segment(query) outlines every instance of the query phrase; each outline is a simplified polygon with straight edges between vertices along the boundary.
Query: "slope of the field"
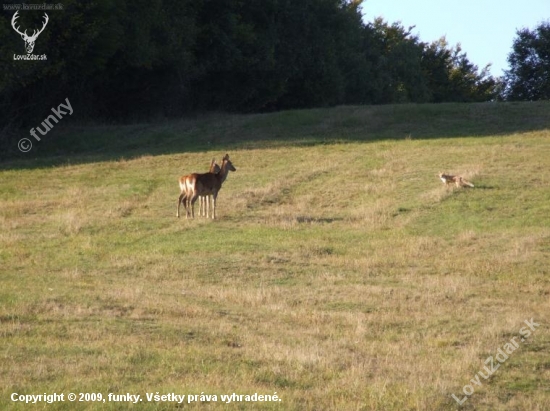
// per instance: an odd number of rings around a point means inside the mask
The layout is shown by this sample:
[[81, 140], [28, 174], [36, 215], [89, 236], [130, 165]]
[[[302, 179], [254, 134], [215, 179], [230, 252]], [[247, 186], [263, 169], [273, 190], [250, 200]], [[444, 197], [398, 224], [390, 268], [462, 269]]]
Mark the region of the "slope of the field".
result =
[[[550, 410], [550, 179], [550, 104], [501, 104], [347, 107], [244, 116], [214, 115], [190, 120], [119, 126], [69, 127], [44, 137], [27, 155], [2, 165], [0, 172], [0, 355], [0, 409], [28, 410], [121, 409], [159, 410], [178, 409], [365, 410]], [[220, 159], [227, 151], [237, 171], [229, 174], [218, 198], [218, 220], [175, 218], [179, 175], [206, 170], [212, 157]], [[65, 393], [65, 402], [33, 405], [13, 401], [21, 394]], [[276, 394], [281, 401], [223, 403], [221, 394]], [[459, 174], [472, 181], [476, 188], [446, 188], [436, 175], [441, 171]], [[146, 393], [198, 395], [193, 404], [148, 400]], [[101, 393], [105, 402], [68, 402], [70, 393]], [[140, 404], [110, 401], [108, 394], [141, 394]], [[497, 369], [487, 379], [491, 357]], [[216, 396], [201, 402], [200, 394]]]

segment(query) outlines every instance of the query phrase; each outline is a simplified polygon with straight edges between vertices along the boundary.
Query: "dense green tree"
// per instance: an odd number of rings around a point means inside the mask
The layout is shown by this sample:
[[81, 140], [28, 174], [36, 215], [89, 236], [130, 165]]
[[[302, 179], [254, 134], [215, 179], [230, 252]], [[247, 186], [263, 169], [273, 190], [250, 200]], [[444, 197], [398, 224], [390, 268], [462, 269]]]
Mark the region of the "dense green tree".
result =
[[492, 100], [496, 97], [497, 83], [495, 79], [489, 75], [490, 65], [485, 66], [480, 72], [477, 66], [469, 61], [466, 54], [462, 52], [460, 44], [451, 48], [443, 36], [438, 40], [424, 46], [422, 64], [431, 95], [430, 101], [437, 103], [442, 102], [475, 102]]
[[508, 61], [510, 68], [505, 74], [505, 88], [503, 92], [503, 98], [510, 100], [526, 100], [530, 101], [535, 100], [550, 99], [550, 22], [543, 22], [532, 31], [526, 28], [517, 31], [517, 36], [514, 41], [513, 46], [513, 50], [508, 57]]
[[[218, 110], [238, 112], [250, 112], [344, 104], [378, 104], [413, 102], [482, 101], [492, 98], [496, 84], [486, 69], [479, 72], [458, 47], [452, 48], [443, 40], [427, 45], [398, 23], [389, 24], [380, 19], [367, 23], [362, 20], [359, 0], [99, 0], [92, 2], [65, 0], [63, 11], [51, 11], [47, 28], [40, 36], [36, 51], [48, 54], [47, 61], [15, 61], [12, 56], [24, 52], [21, 39], [11, 28], [12, 12], [0, 14], [0, 129], [26, 126], [43, 120], [48, 111], [68, 97], [75, 108], [75, 117], [121, 121], [158, 115], [180, 116], [192, 111]], [[43, 11], [22, 11], [19, 19], [29, 27], [41, 23]]]
[[429, 91], [422, 70], [421, 61], [423, 45], [416, 36], [411, 34], [413, 26], [407, 30], [398, 23], [388, 24], [380, 18], [376, 18], [374, 22], [368, 25], [367, 29], [372, 37], [371, 44], [375, 51], [367, 51], [374, 62], [373, 79], [373, 103], [383, 103], [427, 102], [429, 97]]
[[465, 102], [479, 102], [491, 100], [496, 97], [496, 81], [489, 75], [490, 63], [478, 72], [478, 67], [468, 60], [466, 53], [462, 53], [461, 45], [457, 45], [452, 55], [452, 63], [449, 77], [451, 84], [450, 94], [446, 101]]
[[426, 45], [423, 50], [421, 62], [426, 80], [431, 94], [430, 101], [437, 103], [448, 101], [451, 92], [450, 77], [450, 73], [452, 69], [452, 56], [453, 52], [445, 38], [443, 37], [438, 40]]

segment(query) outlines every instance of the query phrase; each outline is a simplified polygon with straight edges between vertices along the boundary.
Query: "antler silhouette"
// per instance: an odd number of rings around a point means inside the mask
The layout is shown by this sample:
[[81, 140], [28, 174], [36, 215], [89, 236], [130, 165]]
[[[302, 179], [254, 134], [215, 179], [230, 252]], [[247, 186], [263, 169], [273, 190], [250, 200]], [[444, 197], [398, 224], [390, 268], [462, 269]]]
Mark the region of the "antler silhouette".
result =
[[17, 26], [16, 28], [16, 21], [19, 17], [17, 10], [11, 21], [13, 29], [22, 37], [26, 44], [26, 48], [28, 53], [32, 53], [34, 46], [34, 44], [38, 36], [45, 28], [49, 20], [47, 13], [44, 13], [45, 20], [41, 29], [39, 30], [34, 29], [31, 36], [26, 35], [26, 29], [25, 32], [21, 32]]
[[16, 11], [14, 15], [13, 16], [11, 23], [14, 30], [24, 38], [25, 37], [27, 37], [26, 33], [26, 29], [24, 33], [20, 31], [19, 31], [18, 27], [15, 26], [16, 22], [16, 19], [19, 18], [18, 13], [20, 11]]

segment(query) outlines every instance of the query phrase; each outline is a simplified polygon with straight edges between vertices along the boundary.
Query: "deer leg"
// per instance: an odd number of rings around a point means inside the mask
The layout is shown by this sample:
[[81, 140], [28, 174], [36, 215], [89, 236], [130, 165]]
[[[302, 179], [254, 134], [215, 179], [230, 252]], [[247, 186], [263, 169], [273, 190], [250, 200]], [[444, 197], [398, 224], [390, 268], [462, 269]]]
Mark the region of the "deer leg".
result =
[[180, 205], [183, 202], [181, 201], [186, 201], [185, 194], [186, 193], [181, 193], [178, 200], [177, 211], [176, 217], [177, 216], [179, 219], [180, 215], [179, 213]]
[[208, 209], [208, 198], [203, 196], [201, 196], [199, 197], [200, 205], [200, 215], [201, 217], [205, 217]]
[[184, 204], [186, 211], [186, 219], [188, 219], [190, 214], [190, 196], [188, 195], [186, 195], [185, 199], [184, 197], [185, 202]]
[[194, 205], [198, 197], [198, 193], [195, 193], [191, 199], [190, 202], [191, 214], [191, 216], [194, 220]]
[[213, 193], [215, 194], [212, 194], [212, 219], [215, 219], [216, 201], [217, 197], [217, 193]]

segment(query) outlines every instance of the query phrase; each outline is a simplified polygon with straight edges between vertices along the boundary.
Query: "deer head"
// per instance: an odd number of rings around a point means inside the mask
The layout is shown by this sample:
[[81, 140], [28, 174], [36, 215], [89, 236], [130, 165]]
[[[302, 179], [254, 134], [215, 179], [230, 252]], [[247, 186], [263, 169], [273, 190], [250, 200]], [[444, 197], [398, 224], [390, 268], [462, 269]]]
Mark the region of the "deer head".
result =
[[49, 20], [48, 14], [44, 13], [45, 20], [41, 29], [39, 30], [33, 30], [32, 36], [28, 36], [26, 32], [21, 32], [17, 26], [16, 28], [16, 19], [19, 18], [17, 10], [12, 19], [12, 26], [15, 31], [20, 34], [22, 38], [25, 42], [25, 47], [28, 54], [32, 53], [34, 48], [35, 42], [40, 33], [44, 30]]

